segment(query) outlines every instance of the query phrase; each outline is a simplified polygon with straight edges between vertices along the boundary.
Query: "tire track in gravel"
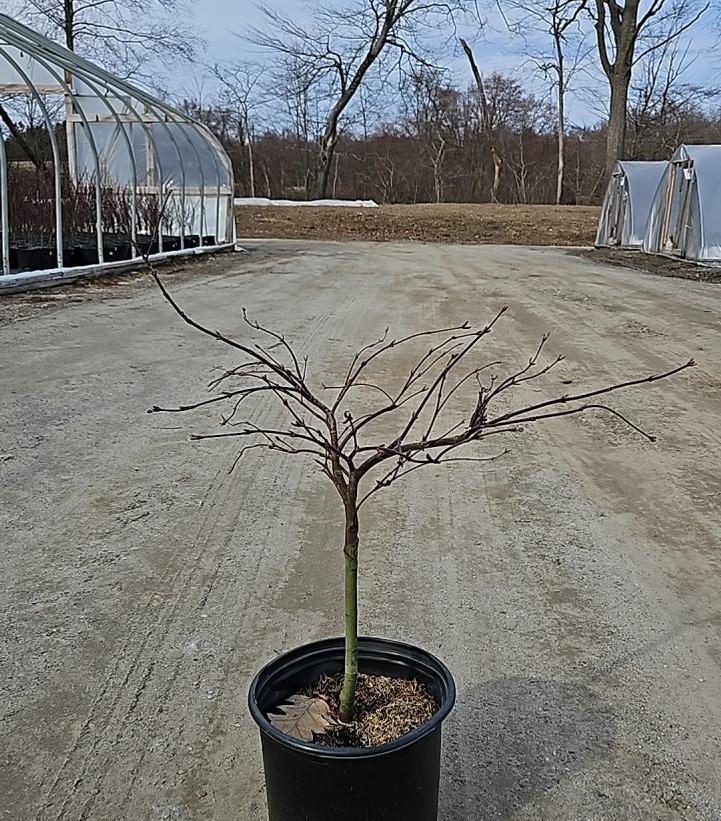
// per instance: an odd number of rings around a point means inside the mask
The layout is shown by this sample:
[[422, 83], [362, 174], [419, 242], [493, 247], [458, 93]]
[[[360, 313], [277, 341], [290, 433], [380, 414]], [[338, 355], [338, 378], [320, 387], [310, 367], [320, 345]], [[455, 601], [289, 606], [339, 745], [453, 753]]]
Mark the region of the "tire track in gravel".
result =
[[[444, 734], [443, 821], [506, 817], [529, 821], [573, 819], [720, 819], [718, 765], [719, 734], [717, 589], [718, 585], [718, 406], [710, 384], [721, 342], [711, 323], [712, 288], [648, 278], [638, 281], [550, 250], [357, 245], [305, 247], [256, 276], [177, 282], [207, 317], [215, 305], [225, 320], [249, 286], [253, 313], [273, 327], [285, 322], [321, 363], [330, 336], [333, 346], [390, 327], [442, 326], [460, 318], [481, 321], [503, 301], [514, 306], [487, 351], [520, 365], [549, 324], [555, 331], [552, 347], [568, 353], [568, 375], [579, 385], [658, 366], [684, 350], [684, 327], [696, 332], [710, 359], [644, 412], [662, 434], [662, 413], [678, 414], [676, 427], [658, 450], [630, 440], [597, 417], [528, 432], [509, 458], [475, 476], [475, 468], [457, 466], [442, 477], [420, 472], [369, 508], [362, 583], [364, 624], [438, 650], [458, 676], [459, 702]], [[326, 499], [308, 486], [300, 462], [251, 459], [243, 473], [223, 476], [232, 450], [217, 446], [218, 470], [193, 471], [192, 495], [177, 494], [191, 524], [186, 535], [169, 517], [154, 562], [134, 565], [134, 574], [157, 565], [158, 571], [109, 618], [95, 621], [115, 631], [88, 679], [93, 688], [57, 719], [79, 722], [55, 747], [38, 729], [37, 748], [9, 763], [30, 773], [16, 776], [16, 818], [30, 819], [39, 797], [30, 790], [45, 777], [47, 800], [35, 815], [36, 821], [257, 820], [264, 816], [263, 781], [255, 729], [246, 715], [243, 685], [263, 658], [336, 623], [324, 546], [333, 526]], [[53, 671], [37, 683], [26, 674], [29, 706], [39, 693], [53, 710], [52, 689], [60, 680], [63, 646], [48, 644]], [[59, 559], [68, 563], [78, 545], [50, 524], [38, 528], [38, 538], [57, 541]], [[322, 576], [321, 593], [308, 607], [297, 605], [305, 577]], [[183, 461], [159, 448], [164, 470], [151, 472], [145, 487], [153, 487]], [[38, 357], [40, 374], [55, 386], [61, 355], [49, 363]], [[89, 608], [106, 587], [77, 588]], [[634, 318], [656, 333], [635, 333], [625, 322]], [[208, 487], [197, 512], [188, 500]], [[37, 327], [42, 340], [53, 338], [47, 327]], [[566, 390], [551, 382], [540, 393]], [[175, 537], [177, 556], [166, 553]], [[189, 381], [180, 369], [176, 385]]]
[[[218, 590], [216, 586], [227, 551], [217, 551], [219, 558], [196, 609], [202, 610], [213, 597], [212, 610], [234, 615], [240, 614], [235, 626], [224, 625], [224, 629], [236, 635], [241, 634], [250, 611], [250, 601], [256, 593], [261, 567], [266, 557], [264, 552], [259, 552], [239, 562], [244, 574], [244, 602], [234, 601], [231, 606], [227, 606], [228, 599], [236, 593], [231, 584], [225, 584]], [[312, 324], [304, 326], [304, 334], [294, 341], [294, 347], [307, 351], [314, 351], [320, 332], [328, 328], [332, 316], [337, 320], [339, 314], [349, 313], [354, 301], [353, 296], [347, 295], [341, 303], [335, 301], [324, 311], [316, 316]], [[286, 498], [294, 498], [303, 476], [303, 459], [289, 460], [284, 467], [282, 482], [276, 482], [276, 493]], [[268, 479], [278, 478], [278, 463], [271, 459], [265, 461], [249, 480], [244, 482], [244, 491], [238, 495], [244, 502], [255, 485], [264, 487]], [[132, 771], [132, 776], [120, 804], [122, 810], [128, 807], [148, 749], [147, 744], [141, 751]], [[163, 702], [154, 705], [149, 717], [142, 722], [146, 735], [150, 736], [164, 709]], [[267, 545], [272, 523], [266, 516], [266, 509], [273, 506], [273, 499], [266, 499], [263, 508], [257, 515], [264, 523], [264, 534], [256, 543]], [[268, 399], [259, 420], [261, 425], [276, 420], [278, 415], [277, 403]], [[180, 655], [167, 681], [166, 692], [171, 691], [184, 663]], [[233, 513], [233, 521], [228, 527], [229, 541], [238, 531], [237, 523], [242, 511], [237, 507]], [[231, 663], [229, 657], [226, 661], [225, 670]], [[226, 678], [221, 672], [220, 679]]]
[[[165, 597], [159, 608], [155, 604], [157, 592], [150, 593], [129, 626], [126, 639], [81, 725], [34, 817], [38, 821], [75, 817], [87, 818], [101, 787], [112, 748], [118, 744], [129, 719], [135, 711], [155, 671], [160, 647], [166, 643], [180, 608], [199, 611], [215, 586], [228, 541], [232, 536], [247, 490], [262, 477], [263, 471], [239, 480], [238, 473], [227, 475], [227, 465], [222, 463], [214, 475], [201, 503], [204, 512], [193, 538], [192, 556], [189, 561], [184, 552], [179, 552], [175, 561], [171, 560], [155, 588], [173, 591], [173, 597]], [[296, 337], [298, 348], [308, 349], [328, 323], [337, 305], [335, 301], [317, 314], [312, 324], [304, 324]], [[203, 566], [209, 546], [214, 546], [209, 583], [195, 606], [189, 604], [188, 594]], [[265, 424], [277, 415], [275, 406], [269, 399], [263, 407], [258, 407], [258, 424]], [[179, 664], [167, 680], [170, 688], [178, 674]], [[98, 762], [100, 748], [107, 749], [104, 762]], [[346, 295], [343, 302], [352, 303], [353, 295]], [[187, 286], [195, 289], [200, 285], [194, 281]], [[87, 777], [92, 771], [96, 777], [91, 780]]]

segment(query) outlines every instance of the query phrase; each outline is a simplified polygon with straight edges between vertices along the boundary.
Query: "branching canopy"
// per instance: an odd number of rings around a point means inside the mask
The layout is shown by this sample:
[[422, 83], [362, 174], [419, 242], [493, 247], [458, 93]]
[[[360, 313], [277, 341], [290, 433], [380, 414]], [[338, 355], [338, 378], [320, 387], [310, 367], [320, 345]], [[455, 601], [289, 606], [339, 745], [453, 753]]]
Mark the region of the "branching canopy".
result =
[[[607, 395], [620, 390], [665, 379], [695, 365], [693, 359], [664, 372], [515, 407], [511, 401], [515, 388], [547, 375], [564, 357], [543, 358], [549, 335], [544, 335], [524, 366], [500, 376], [498, 361], [476, 365], [472, 356], [508, 310], [504, 305], [486, 325], [463, 324], [418, 332], [399, 338], [390, 337], [388, 329], [380, 338], [362, 347], [354, 356], [340, 383], [311, 388], [307, 361], [283, 335], [254, 321], [243, 310], [243, 319], [248, 328], [263, 339], [262, 343], [238, 341], [199, 323], [182, 309], [153, 269], [153, 275], [168, 303], [190, 326], [239, 352], [241, 362], [212, 380], [208, 386], [212, 396], [190, 404], [173, 407], [153, 407], [149, 412], [182, 412], [217, 404], [221, 410], [221, 433], [194, 435], [194, 439], [234, 437], [243, 442], [232, 467], [252, 448], [310, 457], [333, 483], [346, 504], [360, 505], [374, 493], [421, 467], [461, 461], [489, 461], [508, 451], [496, 449], [491, 457], [468, 452], [464, 446], [504, 434], [519, 433], [524, 427], [545, 420], [594, 410], [611, 414], [638, 434], [653, 442], [655, 437], [603, 401]], [[398, 348], [423, 345], [424, 350], [398, 385], [391, 389], [374, 380], [373, 369]], [[252, 402], [270, 396], [283, 411], [284, 421], [270, 428], [253, 423]], [[381, 419], [396, 432], [379, 442], [375, 424]], [[360, 391], [366, 400], [363, 412], [354, 412], [352, 402]], [[459, 402], [473, 386], [473, 399], [458, 417]], [[375, 476], [360, 489], [360, 482], [373, 471]]]

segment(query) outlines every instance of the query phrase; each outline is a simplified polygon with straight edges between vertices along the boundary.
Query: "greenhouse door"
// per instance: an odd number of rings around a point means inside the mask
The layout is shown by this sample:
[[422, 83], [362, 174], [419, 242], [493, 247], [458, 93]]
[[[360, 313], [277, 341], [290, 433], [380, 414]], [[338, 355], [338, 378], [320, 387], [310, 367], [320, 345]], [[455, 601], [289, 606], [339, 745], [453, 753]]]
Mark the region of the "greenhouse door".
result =
[[668, 198], [663, 229], [662, 244], [663, 249], [675, 255], [684, 256], [688, 224], [690, 201], [690, 194], [694, 178], [693, 169], [693, 162], [689, 160], [684, 160], [673, 163], [669, 182], [670, 194]]
[[624, 177], [620, 172], [612, 177], [611, 203], [610, 201], [609, 212], [608, 245], [617, 245], [621, 244], [621, 240], [623, 228], [623, 222], [625, 214], [625, 192]]

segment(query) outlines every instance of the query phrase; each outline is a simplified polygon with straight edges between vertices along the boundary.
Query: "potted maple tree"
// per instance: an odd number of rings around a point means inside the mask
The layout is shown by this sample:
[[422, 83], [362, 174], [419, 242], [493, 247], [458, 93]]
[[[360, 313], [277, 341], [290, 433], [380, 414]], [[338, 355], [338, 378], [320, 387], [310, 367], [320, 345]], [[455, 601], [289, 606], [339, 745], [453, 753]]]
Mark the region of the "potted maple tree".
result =
[[[398, 339], [385, 335], [360, 349], [338, 381], [324, 384], [312, 379], [305, 360], [282, 335], [243, 315], [249, 339], [232, 338], [195, 321], [177, 302], [151, 267], [163, 296], [182, 319], [199, 332], [237, 351], [242, 361], [210, 382], [211, 395], [189, 405], [152, 408], [150, 412], [175, 412], [216, 405], [222, 407], [222, 432], [194, 435], [194, 439], [237, 437], [242, 443], [233, 466], [253, 448], [311, 459], [337, 492], [346, 525], [339, 546], [344, 556], [344, 636], [307, 643], [273, 659], [255, 676], [249, 691], [249, 709], [261, 732], [270, 821], [433, 821], [437, 818], [441, 725], [454, 705], [454, 680], [445, 665], [426, 650], [393, 640], [361, 637], [358, 632], [358, 557], [360, 541], [359, 509], [377, 492], [414, 471], [457, 461], [485, 462], [508, 452], [500, 447], [490, 454], [478, 449], [520, 433], [531, 424], [592, 410], [612, 414], [640, 435], [654, 442], [654, 437], [602, 400], [609, 393], [665, 379], [696, 364], [692, 360], [662, 373], [519, 405], [513, 403], [521, 385], [543, 377], [563, 360], [561, 355], [543, 362], [546, 335], [524, 365], [501, 375], [499, 362], [474, 364], [471, 357], [507, 311], [504, 306], [486, 325], [459, 324], [453, 327], [418, 331]], [[396, 385], [382, 379], [379, 366], [396, 351], [420, 345], [417, 359]], [[278, 403], [278, 423], [253, 423], [252, 402], [269, 397]]]

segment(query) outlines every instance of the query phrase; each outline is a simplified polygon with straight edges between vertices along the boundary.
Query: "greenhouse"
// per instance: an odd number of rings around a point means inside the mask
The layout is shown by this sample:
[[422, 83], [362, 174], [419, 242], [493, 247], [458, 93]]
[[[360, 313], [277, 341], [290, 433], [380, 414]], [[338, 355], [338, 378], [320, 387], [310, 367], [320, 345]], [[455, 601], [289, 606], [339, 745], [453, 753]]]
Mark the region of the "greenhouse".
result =
[[652, 203], [662, 177], [668, 165], [666, 161], [619, 161], [616, 166], [608, 184], [602, 207], [595, 244], [598, 247], [606, 246], [628, 248], [642, 248]]
[[665, 253], [695, 261], [721, 263], [721, 145], [682, 145], [674, 153], [659, 186], [651, 208], [643, 249], [649, 253]]
[[[7, 16], [0, 14], [0, 196], [2, 206], [0, 283], [27, 272], [85, 270], [126, 265], [128, 260], [151, 255], [155, 259], [210, 250], [234, 243], [232, 165], [221, 144], [206, 127], [153, 96], [116, 77]], [[33, 131], [34, 142], [45, 150], [31, 150], [27, 134], [13, 125], [27, 110], [33, 110], [38, 124]], [[8, 116], [15, 109], [21, 116]]]

